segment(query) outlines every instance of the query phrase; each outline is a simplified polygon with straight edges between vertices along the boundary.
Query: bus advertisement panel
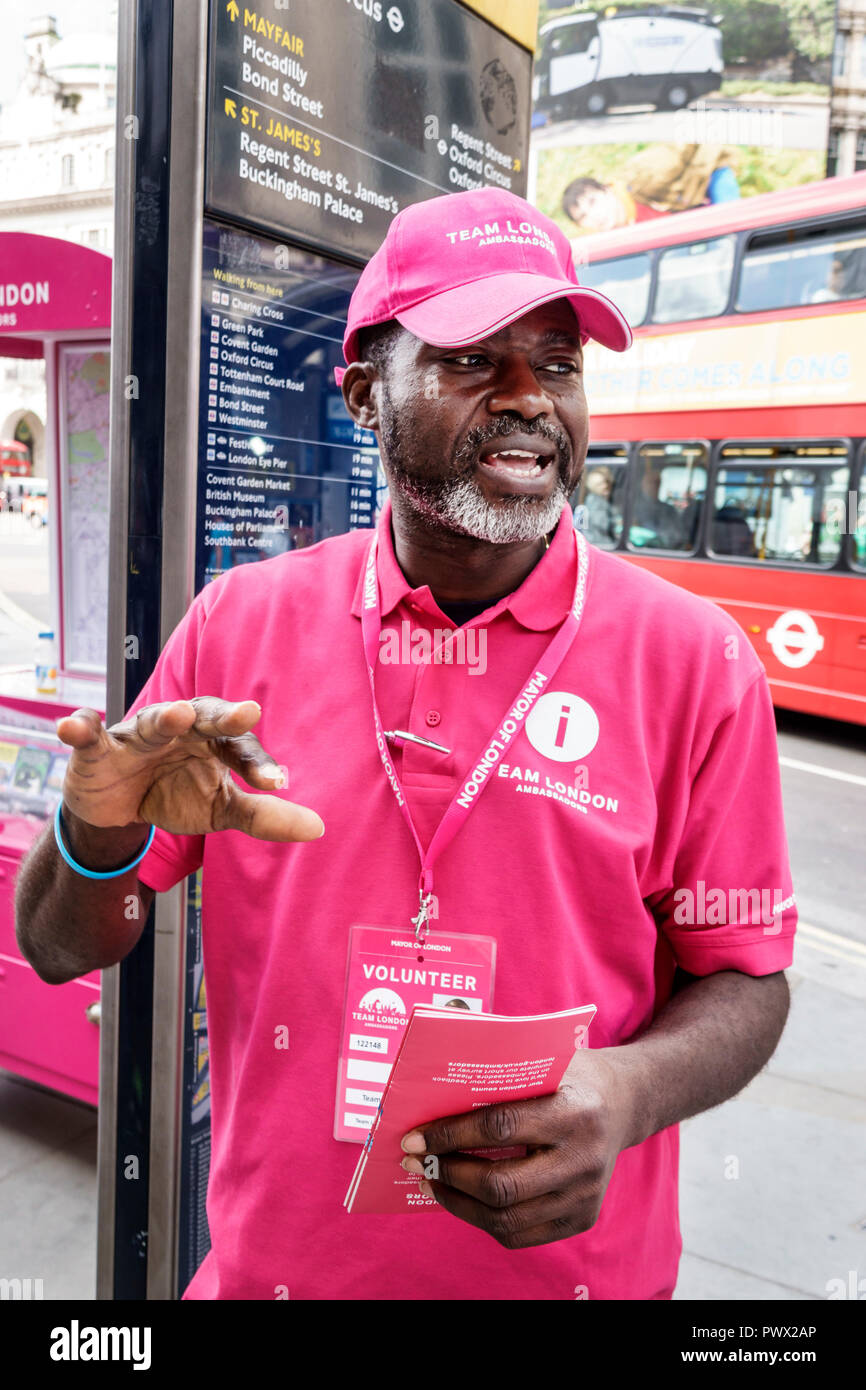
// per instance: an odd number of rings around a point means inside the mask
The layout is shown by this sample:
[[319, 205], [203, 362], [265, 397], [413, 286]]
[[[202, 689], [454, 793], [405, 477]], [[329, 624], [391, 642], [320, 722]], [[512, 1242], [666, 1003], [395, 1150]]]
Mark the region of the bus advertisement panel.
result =
[[821, 179], [825, 173], [835, 12], [833, 0], [817, 0], [807, 8], [791, 0], [769, 0], [756, 6], [743, 0], [721, 0], [710, 9], [620, 0], [614, 5], [563, 10], [548, 6], [543, 8], [536, 51], [530, 197], [571, 236], [595, 234], [706, 205], [716, 205]]

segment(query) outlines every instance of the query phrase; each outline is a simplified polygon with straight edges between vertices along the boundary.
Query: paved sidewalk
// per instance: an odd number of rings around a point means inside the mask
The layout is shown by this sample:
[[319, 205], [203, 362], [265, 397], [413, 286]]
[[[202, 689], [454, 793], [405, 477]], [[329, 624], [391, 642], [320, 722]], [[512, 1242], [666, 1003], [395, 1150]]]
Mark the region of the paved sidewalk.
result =
[[769, 1065], [737, 1098], [682, 1125], [681, 1210], [684, 1252], [675, 1299], [798, 1300], [827, 1298], [831, 1292], [850, 1287], [850, 1271], [864, 1280], [860, 1297], [866, 1295], [866, 1188], [863, 1181], [863, 1155], [866, 1150], [866, 1066], [863, 1043], [866, 990], [866, 951], [856, 943], [845, 949], [835, 939], [819, 950], [804, 934], [796, 946], [794, 967], [787, 973], [792, 992], [791, 1012], [781, 1043]]
[[0, 1277], [42, 1280], [44, 1299], [93, 1299], [96, 1295], [96, 1111], [91, 1107], [59, 1096], [0, 1072]]

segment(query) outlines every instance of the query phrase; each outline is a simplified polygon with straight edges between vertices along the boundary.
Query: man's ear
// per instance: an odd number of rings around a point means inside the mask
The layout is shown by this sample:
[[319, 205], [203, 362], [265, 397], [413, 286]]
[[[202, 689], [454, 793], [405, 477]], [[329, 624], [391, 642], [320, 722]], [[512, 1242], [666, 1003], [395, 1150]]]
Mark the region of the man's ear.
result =
[[347, 409], [352, 417], [362, 428], [373, 431], [379, 429], [378, 410], [378, 376], [372, 367], [364, 363], [354, 363], [346, 368], [342, 383], [342, 394]]

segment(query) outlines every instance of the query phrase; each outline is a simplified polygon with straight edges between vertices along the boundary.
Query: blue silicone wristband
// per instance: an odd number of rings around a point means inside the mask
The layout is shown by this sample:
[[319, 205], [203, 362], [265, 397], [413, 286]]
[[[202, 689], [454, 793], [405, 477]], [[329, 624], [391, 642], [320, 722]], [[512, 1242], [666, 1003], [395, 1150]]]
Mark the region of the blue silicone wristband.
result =
[[80, 865], [72, 858], [63, 841], [62, 837], [61, 800], [58, 800], [54, 820], [54, 833], [57, 846], [64, 861], [77, 873], [91, 879], [100, 880], [112, 879], [121, 876], [140, 862], [148, 850], [154, 838], [156, 827], [151, 825], [147, 840], [138, 855], [126, 865], [114, 871], [99, 872], [88, 869]]

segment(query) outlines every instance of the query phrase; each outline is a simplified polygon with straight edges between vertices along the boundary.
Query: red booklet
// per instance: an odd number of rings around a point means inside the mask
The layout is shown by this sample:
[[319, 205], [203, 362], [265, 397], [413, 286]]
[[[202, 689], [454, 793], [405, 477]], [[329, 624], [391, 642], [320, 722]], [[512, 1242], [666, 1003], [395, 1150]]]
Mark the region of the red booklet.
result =
[[[514, 1017], [416, 1005], [408, 1022], [373, 1125], [368, 1136], [343, 1205], [351, 1212], [400, 1213], [441, 1207], [419, 1191], [419, 1178], [403, 1171], [401, 1140], [406, 1133], [434, 1120], [471, 1111], [478, 1107], [550, 1094], [558, 1088], [576, 1049], [585, 1046], [588, 1029], [597, 1008], [592, 1005], [540, 1016]], [[487, 1156], [508, 1157], [521, 1150], [484, 1151]]]

